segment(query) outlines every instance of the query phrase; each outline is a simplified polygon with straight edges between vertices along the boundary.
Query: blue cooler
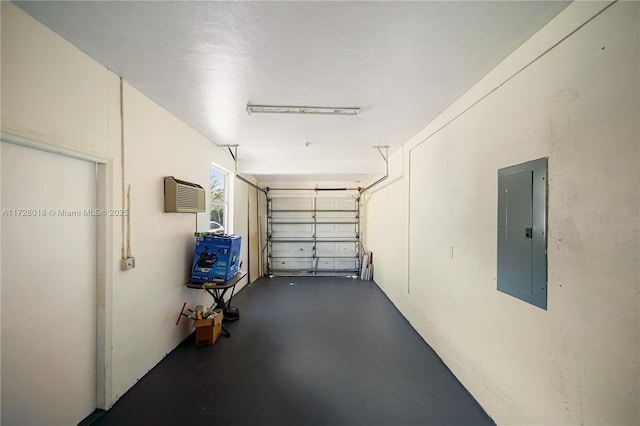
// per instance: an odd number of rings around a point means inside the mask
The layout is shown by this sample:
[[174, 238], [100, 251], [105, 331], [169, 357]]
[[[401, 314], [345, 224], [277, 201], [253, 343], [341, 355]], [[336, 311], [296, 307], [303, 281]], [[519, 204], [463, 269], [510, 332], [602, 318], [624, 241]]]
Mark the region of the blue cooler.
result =
[[240, 261], [241, 237], [232, 235], [216, 236], [207, 236], [196, 236], [196, 246], [192, 264], [191, 277], [191, 281], [195, 283], [215, 283], [224, 284], [230, 281], [237, 273]]

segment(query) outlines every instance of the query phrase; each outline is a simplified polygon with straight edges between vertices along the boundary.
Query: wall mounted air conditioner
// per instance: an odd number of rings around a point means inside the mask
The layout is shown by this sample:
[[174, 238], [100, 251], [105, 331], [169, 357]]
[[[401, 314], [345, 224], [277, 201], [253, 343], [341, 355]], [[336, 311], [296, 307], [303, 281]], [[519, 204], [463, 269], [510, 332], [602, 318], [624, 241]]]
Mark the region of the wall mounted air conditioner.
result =
[[205, 189], [197, 184], [184, 181], [175, 178], [167, 175], [164, 179], [164, 195], [165, 201], [164, 212], [192, 213], [205, 212]]

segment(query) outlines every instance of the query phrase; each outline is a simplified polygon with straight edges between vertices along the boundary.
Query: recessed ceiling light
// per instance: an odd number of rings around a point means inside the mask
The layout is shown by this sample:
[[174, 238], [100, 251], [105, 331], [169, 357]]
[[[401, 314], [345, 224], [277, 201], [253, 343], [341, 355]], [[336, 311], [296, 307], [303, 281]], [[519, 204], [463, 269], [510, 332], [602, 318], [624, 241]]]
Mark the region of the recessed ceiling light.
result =
[[360, 112], [360, 108], [344, 107], [317, 107], [295, 106], [280, 106], [258, 105], [247, 105], [247, 111], [249, 114], [258, 113], [268, 113], [291, 114], [314, 114], [337, 115], [356, 115]]

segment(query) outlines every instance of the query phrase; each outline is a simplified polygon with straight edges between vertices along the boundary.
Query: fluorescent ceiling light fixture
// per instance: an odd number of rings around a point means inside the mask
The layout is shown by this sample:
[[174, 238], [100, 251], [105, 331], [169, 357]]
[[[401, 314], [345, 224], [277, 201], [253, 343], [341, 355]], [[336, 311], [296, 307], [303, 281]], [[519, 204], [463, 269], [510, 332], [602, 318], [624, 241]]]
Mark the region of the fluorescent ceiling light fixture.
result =
[[258, 105], [247, 105], [247, 111], [249, 114], [258, 113], [268, 113], [291, 114], [314, 114], [337, 115], [356, 115], [360, 112], [360, 108], [344, 107], [317, 107], [295, 106], [280, 106]]

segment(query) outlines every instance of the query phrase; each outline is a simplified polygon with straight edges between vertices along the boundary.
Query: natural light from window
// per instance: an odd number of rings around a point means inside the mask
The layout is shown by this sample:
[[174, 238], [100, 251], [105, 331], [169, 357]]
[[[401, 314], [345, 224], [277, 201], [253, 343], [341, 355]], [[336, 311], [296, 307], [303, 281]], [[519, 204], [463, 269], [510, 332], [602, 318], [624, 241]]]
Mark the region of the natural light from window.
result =
[[231, 197], [230, 173], [212, 163], [210, 170], [210, 230], [216, 231], [222, 228], [226, 234], [232, 234], [232, 224], [230, 220], [229, 207], [229, 200]]

